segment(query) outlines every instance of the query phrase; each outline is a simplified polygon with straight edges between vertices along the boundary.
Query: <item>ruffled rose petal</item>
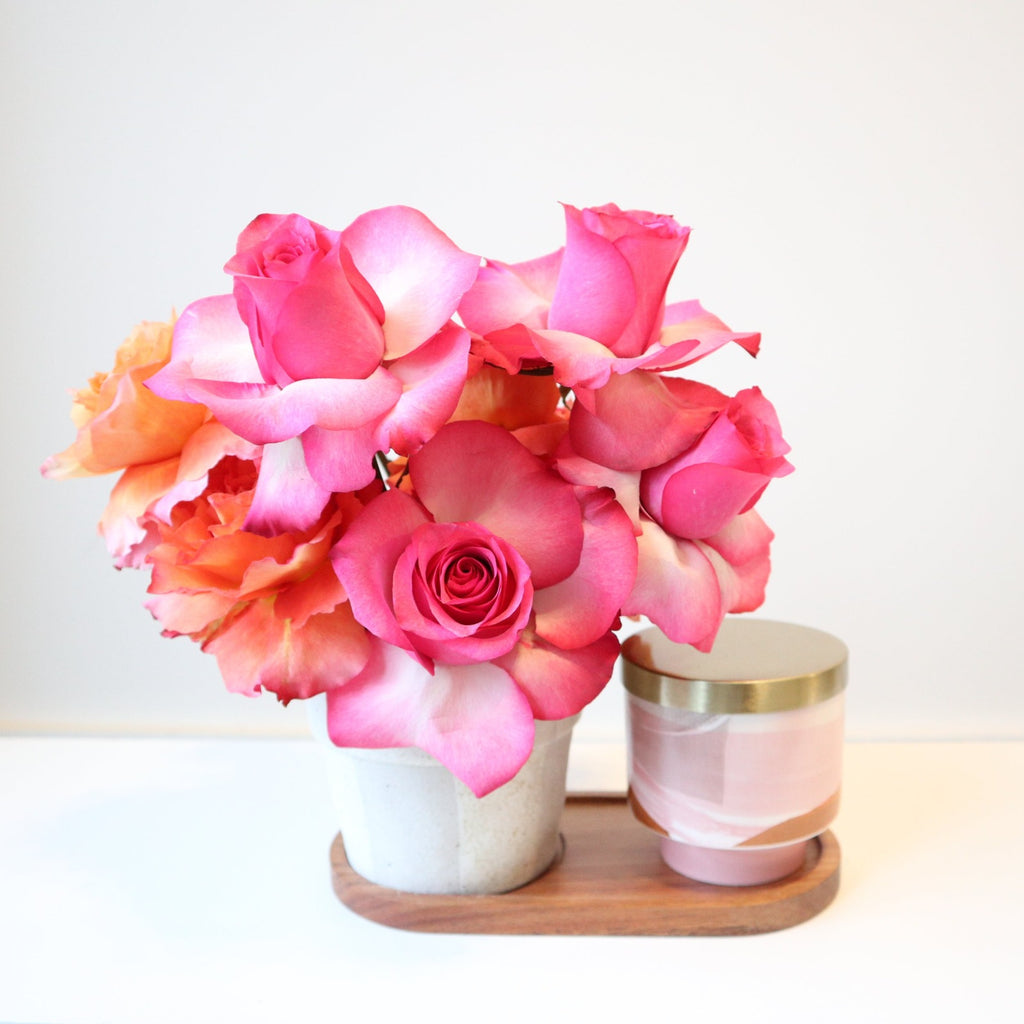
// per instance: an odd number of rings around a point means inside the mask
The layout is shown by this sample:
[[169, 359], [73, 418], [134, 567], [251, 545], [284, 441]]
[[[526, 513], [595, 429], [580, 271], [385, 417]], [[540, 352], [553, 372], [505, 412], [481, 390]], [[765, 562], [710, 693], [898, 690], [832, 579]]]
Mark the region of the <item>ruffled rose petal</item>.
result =
[[224, 629], [204, 645], [204, 650], [215, 655], [227, 689], [252, 696], [262, 689], [275, 693], [282, 702], [307, 698], [348, 681], [365, 667], [370, 651], [369, 640], [361, 626], [354, 619], [348, 604], [341, 604], [331, 612], [310, 617], [299, 630], [291, 621], [276, 614], [273, 599], [253, 602]]
[[674, 642], [691, 644], [704, 651], [708, 650], [724, 615], [718, 578], [710, 560], [695, 542], [674, 539], [652, 521], [644, 520], [642, 533], [638, 539], [639, 561], [636, 584], [622, 608], [623, 615], [645, 615]]
[[512, 544], [529, 565], [536, 590], [566, 578], [578, 564], [583, 542], [582, 517], [572, 488], [503, 429], [487, 423], [468, 421], [448, 424], [423, 449], [410, 458], [410, 474], [422, 502], [439, 522], [476, 522]]
[[350, 252], [355, 265], [372, 287], [387, 313], [383, 325], [387, 359], [395, 359], [408, 353], [438, 332], [451, 317], [461, 298], [474, 282], [481, 258], [462, 251], [422, 213], [409, 207], [394, 206], [365, 213], [341, 233], [342, 243]]
[[510, 780], [528, 759], [533, 743], [534, 721], [528, 700], [506, 672], [491, 662], [469, 666], [438, 666], [433, 677], [399, 649], [378, 643], [365, 670], [349, 683], [328, 689], [327, 725], [330, 737], [337, 746], [378, 748], [416, 746], [437, 758], [480, 798]]
[[550, 587], [536, 592], [534, 597], [535, 631], [542, 638], [564, 649], [580, 648], [598, 640], [617, 620], [620, 607], [633, 588], [637, 566], [637, 547], [631, 521], [609, 490], [593, 490], [579, 495], [584, 517], [584, 542], [579, 564], [568, 578]]
[[528, 630], [510, 653], [498, 660], [498, 664], [508, 672], [528, 699], [533, 717], [542, 720], [558, 720], [578, 713], [600, 693], [611, 676], [619, 651], [619, 644], [613, 632], [606, 634], [587, 646], [571, 650], [562, 650]]

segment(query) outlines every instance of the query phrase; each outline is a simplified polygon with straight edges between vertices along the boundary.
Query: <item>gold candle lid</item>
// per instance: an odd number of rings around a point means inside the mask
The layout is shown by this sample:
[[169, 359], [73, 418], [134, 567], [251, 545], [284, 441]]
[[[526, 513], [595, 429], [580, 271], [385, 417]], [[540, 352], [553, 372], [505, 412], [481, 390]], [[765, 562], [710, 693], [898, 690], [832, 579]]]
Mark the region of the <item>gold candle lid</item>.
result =
[[653, 703], [708, 714], [762, 713], [792, 710], [826, 700], [843, 690], [847, 680], [847, 648], [842, 641], [823, 631], [790, 623], [737, 617], [724, 620], [711, 651], [704, 654], [691, 646], [672, 642], [657, 628], [648, 628], [626, 639], [622, 647], [624, 684], [629, 693]]

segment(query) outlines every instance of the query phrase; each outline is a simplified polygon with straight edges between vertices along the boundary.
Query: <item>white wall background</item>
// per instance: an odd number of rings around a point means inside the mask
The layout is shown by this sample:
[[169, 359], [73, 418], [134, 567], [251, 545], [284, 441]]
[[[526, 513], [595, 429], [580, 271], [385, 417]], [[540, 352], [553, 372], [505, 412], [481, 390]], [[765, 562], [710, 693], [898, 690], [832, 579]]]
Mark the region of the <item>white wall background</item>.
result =
[[[4, 264], [0, 300], [7, 384], [1, 405], [4, 451], [0, 728], [9, 731], [257, 732], [301, 729], [301, 712], [224, 693], [214, 663], [186, 641], [164, 641], [142, 606], [143, 576], [113, 571], [94, 528], [112, 480], [47, 482], [37, 472], [43, 458], [72, 441], [67, 391], [111, 364], [114, 348], [138, 319], [162, 319], [196, 297], [228, 290], [220, 269], [240, 228], [258, 211], [296, 211], [338, 228], [366, 209], [401, 201], [421, 208], [466, 249], [512, 260], [548, 252], [562, 240], [561, 199], [581, 206], [609, 201], [671, 213], [695, 228], [672, 298], [697, 297], [735, 326], [763, 331], [763, 353], [755, 364], [736, 352], [701, 365], [721, 387], [760, 383], [779, 409], [798, 472], [771, 487], [761, 507], [778, 534], [766, 614], [836, 632], [852, 647], [851, 737], [1024, 737], [1024, 683], [1018, 634], [1024, 600], [1018, 397], [1022, 381], [1022, 11], [1014, 0], [613, 2], [558, 0], [395, 2], [66, 2], [0, 3]], [[620, 735], [620, 695], [611, 687], [579, 726], [584, 737]]]

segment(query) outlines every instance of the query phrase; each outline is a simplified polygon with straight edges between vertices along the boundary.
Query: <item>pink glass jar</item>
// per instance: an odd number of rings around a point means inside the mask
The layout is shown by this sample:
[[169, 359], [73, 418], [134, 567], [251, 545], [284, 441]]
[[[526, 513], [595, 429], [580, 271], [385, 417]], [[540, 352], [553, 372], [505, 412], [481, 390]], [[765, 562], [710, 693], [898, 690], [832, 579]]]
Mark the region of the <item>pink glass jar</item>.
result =
[[726, 618], [709, 654], [670, 641], [654, 627], [629, 637], [623, 645], [624, 683], [627, 691], [630, 801], [635, 817], [662, 836], [661, 855], [667, 866], [695, 880], [724, 885], [753, 885], [778, 880], [804, 866], [808, 843], [827, 828], [839, 809], [847, 648], [837, 638], [818, 630], [788, 623], [746, 618]]

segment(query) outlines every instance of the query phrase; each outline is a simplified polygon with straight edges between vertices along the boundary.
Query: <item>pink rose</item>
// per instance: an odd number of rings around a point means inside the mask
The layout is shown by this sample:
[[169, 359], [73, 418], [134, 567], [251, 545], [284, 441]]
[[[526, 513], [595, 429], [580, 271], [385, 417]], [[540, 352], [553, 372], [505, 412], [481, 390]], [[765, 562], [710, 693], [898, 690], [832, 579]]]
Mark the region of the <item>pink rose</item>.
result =
[[790, 447], [783, 439], [775, 410], [757, 387], [738, 392], [693, 446], [661, 465], [642, 472], [639, 493], [645, 510], [673, 536], [698, 540], [715, 534], [736, 516], [752, 508], [772, 478], [787, 475], [794, 469], [784, 456]]
[[643, 516], [638, 540], [639, 558], [636, 585], [621, 609], [624, 615], [645, 615], [674, 642], [691, 644], [703, 651], [709, 651], [726, 613], [753, 611], [763, 602], [770, 566], [770, 544], [774, 535], [755, 510], [751, 510], [733, 519], [715, 535], [696, 541], [673, 537], [650, 519]]
[[[630, 520], [608, 491], [570, 485], [502, 428], [476, 420], [448, 424], [408, 460], [412, 493], [394, 488], [371, 501], [334, 548], [331, 558], [358, 622], [384, 644], [359, 677], [329, 692], [329, 728], [335, 744], [359, 746], [417, 745], [435, 755], [481, 796], [512, 777], [530, 753], [534, 719], [562, 718], [576, 713], [605, 686], [619, 649], [612, 630], [636, 576], [636, 542]], [[393, 649], [404, 652], [396, 670]], [[410, 658], [421, 666], [418, 674], [408, 667]]]
[[206, 404], [221, 422], [249, 441], [266, 446], [247, 530], [307, 529], [319, 516], [331, 492], [355, 491], [373, 480], [372, 456], [378, 451], [413, 452], [445, 422], [456, 407], [467, 373], [469, 334], [450, 320], [459, 300], [475, 278], [480, 259], [460, 250], [422, 214], [404, 206], [365, 213], [342, 232], [332, 232], [299, 216], [263, 215], [241, 233], [237, 252], [225, 268], [235, 276], [234, 295], [202, 299], [185, 309], [175, 330], [172, 360], [149, 384], [159, 396]]
[[459, 306], [460, 317], [474, 336], [474, 350], [483, 358], [511, 372], [550, 364], [558, 381], [570, 387], [603, 388], [611, 374], [625, 374], [634, 369], [666, 370], [690, 364], [733, 340], [753, 354], [758, 350], [759, 335], [734, 332], [694, 301], [665, 305], [668, 284], [690, 233], [669, 216], [640, 211], [625, 211], [609, 204], [582, 210], [566, 205], [566, 246], [550, 255], [518, 264], [488, 260]]

